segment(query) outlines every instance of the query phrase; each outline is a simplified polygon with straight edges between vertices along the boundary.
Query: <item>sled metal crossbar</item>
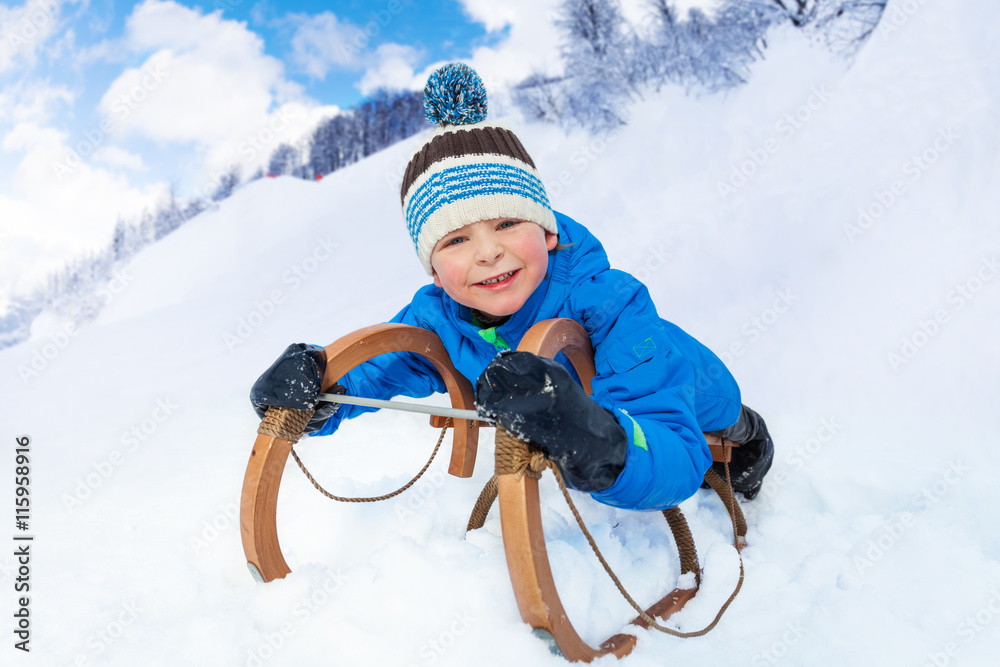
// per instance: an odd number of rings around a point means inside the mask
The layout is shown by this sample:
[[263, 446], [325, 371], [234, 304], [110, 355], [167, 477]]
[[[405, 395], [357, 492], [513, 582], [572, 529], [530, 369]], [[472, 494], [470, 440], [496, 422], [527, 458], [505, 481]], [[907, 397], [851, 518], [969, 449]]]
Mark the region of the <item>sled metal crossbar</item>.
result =
[[[623, 630], [595, 648], [583, 641], [574, 629], [559, 598], [549, 564], [542, 525], [538, 481], [543, 470], [550, 466], [559, 481], [558, 469], [526, 443], [517, 440], [498, 426], [495, 473], [478, 500], [468, 529], [481, 527], [493, 502], [499, 500], [500, 522], [508, 570], [521, 617], [540, 637], [548, 639], [567, 660], [588, 662], [608, 654], [622, 658], [634, 648], [638, 635]], [[431, 425], [445, 430], [451, 427], [454, 434], [449, 474], [468, 479], [473, 473], [480, 426], [491, 425], [477, 414], [471, 383], [456, 371], [438, 337], [428, 330], [392, 323], [372, 326], [346, 335], [325, 348], [326, 367], [321, 387], [332, 388], [350, 369], [381, 354], [404, 351], [423, 356], [441, 376], [452, 403], [452, 409], [397, 401], [385, 401], [321, 393], [321, 400], [432, 414]], [[241, 534], [250, 572], [260, 581], [270, 581], [290, 573], [278, 541], [276, 515], [278, 491], [286, 461], [313, 412], [270, 407], [258, 430], [244, 480], [240, 514]], [[744, 574], [741, 559], [739, 584], [710, 625], [696, 632], [679, 632], [658, 624], [655, 619], [666, 619], [681, 609], [700, 587], [700, 570], [691, 534], [677, 507], [664, 512], [678, 547], [683, 573], [694, 572], [696, 583], [692, 588], [676, 588], [644, 611], [624, 590], [590, 537], [589, 543], [625, 598], [641, 614], [629, 624], [642, 629], [654, 628], [681, 637], [699, 636], [713, 628], [741, 587]], [[525, 335], [517, 349], [552, 358], [562, 351], [571, 363], [588, 395], [595, 370], [589, 337], [578, 323], [563, 318], [538, 322]], [[705, 479], [720, 495], [734, 523], [734, 542], [738, 552], [745, 543], [746, 524], [729, 485], [710, 469]], [[729, 462], [734, 444], [707, 433], [707, 443], [715, 461]], [[507, 450], [519, 452], [513, 465], [501, 464]], [[585, 535], [590, 535], [577, 512], [573, 513]], [[505, 447], [504, 438], [511, 438], [517, 446]], [[573, 508], [569, 495], [561, 483], [564, 497]]]
[[435, 416], [494, 423], [491, 419], [481, 416], [474, 410], [433, 406], [410, 402], [395, 400], [385, 400], [328, 393], [321, 393], [318, 397], [320, 401], [334, 402], [383, 409], [381, 408], [425, 414]]

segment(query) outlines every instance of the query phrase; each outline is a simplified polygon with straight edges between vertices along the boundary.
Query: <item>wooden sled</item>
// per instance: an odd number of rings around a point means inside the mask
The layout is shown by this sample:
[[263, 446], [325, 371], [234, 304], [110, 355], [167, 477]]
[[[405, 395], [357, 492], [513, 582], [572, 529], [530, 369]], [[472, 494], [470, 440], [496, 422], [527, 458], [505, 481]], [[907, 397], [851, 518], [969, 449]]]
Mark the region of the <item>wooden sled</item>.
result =
[[[299, 438], [310, 413], [273, 407], [268, 410], [252, 449], [243, 485], [240, 512], [241, 535], [248, 566], [256, 579], [266, 582], [283, 577], [290, 572], [281, 550], [278, 538], [276, 520], [277, 499], [283, 471], [292, 446]], [[406, 325], [389, 323], [370, 326], [346, 335], [325, 348], [326, 369], [322, 383], [324, 392], [331, 387], [352, 368], [379, 355], [391, 352], [407, 351], [421, 355], [433, 365], [445, 382], [453, 407], [475, 410], [472, 385], [454, 368], [439, 338], [428, 330]], [[480, 421], [456, 420], [449, 473], [459, 477], [472, 476], [477, 450]]]
[[[619, 632], [594, 649], [581, 639], [569, 620], [559, 598], [548, 561], [539, 500], [538, 475], [500, 472], [499, 463], [494, 485], [488, 485], [476, 506], [484, 505], [479, 526], [494, 498], [499, 495], [501, 528], [510, 577], [521, 616], [542, 637], [551, 640], [566, 659], [587, 662], [610, 653], [622, 658], [636, 646], [635, 634]], [[289, 433], [281, 430], [260, 433], [253, 447], [244, 482], [241, 506], [241, 533], [249, 568], [257, 579], [267, 582], [290, 573], [278, 543], [275, 509], [282, 472], [293, 443], [302, 432], [294, 433], [294, 425]], [[427, 330], [396, 324], [384, 324], [362, 329], [342, 338], [326, 348], [327, 366], [322, 385], [325, 391], [353, 367], [382, 353], [398, 351], [412, 351], [427, 358], [443, 377], [454, 407], [474, 409], [472, 386], [454, 368], [437, 336]], [[562, 352], [568, 357], [588, 394], [595, 371], [592, 347], [584, 329], [572, 319], [554, 319], [537, 323], [526, 333], [518, 349], [551, 358]], [[474, 467], [480, 422], [457, 419], [449, 473], [461, 477], [470, 477]], [[697, 558], [686, 523], [676, 507], [665, 512], [681, 553], [682, 573], [693, 571], [700, 582]], [[686, 589], [674, 589], [645, 611], [649, 617], [665, 619], [680, 610], [697, 592], [697, 586]], [[715, 461], [729, 461], [733, 444], [713, 436], [706, 436]], [[641, 615], [630, 623], [643, 629], [651, 626]], [[431, 425], [440, 428], [446, 420], [432, 416]], [[709, 480], [720, 494], [724, 494], [716, 476]], [[498, 453], [501, 438], [510, 436], [498, 428]], [[271, 407], [268, 417], [274, 412], [297, 413]], [[746, 535], [744, 522], [739, 537]], [[682, 541], [691, 549], [685, 554]]]
[[[631, 652], [637, 640], [635, 635], [623, 632], [610, 637], [597, 648], [591, 648], [576, 632], [561, 603], [550, 569], [541, 518], [537, 477], [526, 474], [520, 475], [501, 472], [498, 466], [496, 479], [500, 506], [501, 528], [509, 572], [522, 619], [544, 637], [549, 636], [567, 660], [588, 662], [610, 653], [620, 658]], [[537, 323], [524, 336], [517, 349], [552, 358], [562, 351], [571, 362], [586, 392], [591, 394], [591, 380], [595, 373], [591, 343], [583, 327], [571, 319], [553, 319]], [[673, 507], [673, 513], [665, 512], [682, 555], [682, 573], [695, 569], [696, 580], [700, 582], [696, 555], [687, 525], [678, 509]], [[696, 593], [697, 586], [686, 589], [676, 588], [646, 610], [648, 617], [665, 619], [680, 610]], [[730, 460], [732, 443], [724, 442], [716, 436], [707, 436], [715, 460]], [[630, 623], [645, 630], [651, 625], [640, 616]], [[682, 542], [689, 542], [690, 554], [683, 554]]]

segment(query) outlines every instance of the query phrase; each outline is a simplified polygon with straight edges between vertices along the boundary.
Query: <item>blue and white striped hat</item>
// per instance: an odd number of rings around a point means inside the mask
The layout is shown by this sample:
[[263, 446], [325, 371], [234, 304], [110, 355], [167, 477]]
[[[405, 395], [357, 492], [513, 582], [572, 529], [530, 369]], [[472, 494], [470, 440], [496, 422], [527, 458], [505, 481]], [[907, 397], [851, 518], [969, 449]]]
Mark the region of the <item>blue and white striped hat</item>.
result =
[[412, 155], [405, 172], [401, 189], [401, 201], [409, 232], [418, 255], [428, 274], [432, 273], [430, 258], [432, 250], [439, 240], [456, 229], [478, 221], [501, 218], [515, 218], [535, 222], [548, 231], [557, 233], [555, 218], [534, 163], [514, 133], [502, 125], [486, 122], [486, 92], [478, 75], [465, 64], [449, 64], [433, 72], [424, 90], [425, 117], [438, 125]]

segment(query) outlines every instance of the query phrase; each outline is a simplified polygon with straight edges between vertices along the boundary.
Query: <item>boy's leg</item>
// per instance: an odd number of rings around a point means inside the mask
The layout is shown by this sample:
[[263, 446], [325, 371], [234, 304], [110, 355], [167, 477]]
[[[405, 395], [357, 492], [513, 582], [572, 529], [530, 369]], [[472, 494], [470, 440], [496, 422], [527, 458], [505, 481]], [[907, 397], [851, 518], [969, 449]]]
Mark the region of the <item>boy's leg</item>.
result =
[[[733, 489], [743, 494], [747, 500], [753, 499], [761, 489], [763, 478], [771, 466], [773, 459], [773, 444], [764, 420], [755, 412], [743, 404], [737, 423], [726, 429], [709, 433], [741, 445], [734, 448], [729, 468]], [[725, 479], [725, 467], [723, 463], [717, 462], [712, 467]]]

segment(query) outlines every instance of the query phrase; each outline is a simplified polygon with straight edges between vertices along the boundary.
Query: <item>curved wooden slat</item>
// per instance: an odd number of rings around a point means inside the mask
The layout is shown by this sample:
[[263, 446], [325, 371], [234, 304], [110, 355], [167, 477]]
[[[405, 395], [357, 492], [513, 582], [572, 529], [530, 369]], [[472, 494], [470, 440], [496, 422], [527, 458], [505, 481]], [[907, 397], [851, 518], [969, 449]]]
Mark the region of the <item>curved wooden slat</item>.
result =
[[[279, 437], [257, 434], [245, 475], [241, 499], [240, 521], [242, 541], [248, 564], [253, 565], [265, 582], [284, 577], [290, 570], [282, 554], [277, 534], [276, 517], [277, 498], [283, 471], [293, 443]], [[419, 354], [431, 363], [445, 382], [453, 408], [476, 409], [472, 386], [454, 367], [439, 338], [428, 330], [401, 324], [389, 323], [364, 328], [344, 336], [325, 348], [327, 366], [321, 386], [325, 391], [354, 367], [381, 354], [404, 351]], [[456, 420], [449, 474], [468, 478], [473, 472], [478, 443], [479, 423], [473, 420]]]
[[[537, 480], [525, 474], [519, 480], [514, 474], [498, 474], [501, 526], [506, 557], [517, 604], [523, 620], [534, 628], [550, 633], [564, 657], [572, 661], [589, 662], [598, 657], [611, 653], [620, 658], [631, 652], [636, 642], [636, 636], [626, 633], [616, 634], [594, 649], [581, 639], [567, 616], [556, 589], [548, 559], [541, 517]], [[555, 319], [538, 322], [524, 336], [518, 349], [551, 358], [561, 351], [569, 358], [587, 392], [591, 393], [590, 383], [595, 371], [590, 340], [582, 326], [570, 319]], [[645, 612], [653, 617], [666, 618], [680, 609], [698, 590], [694, 589], [674, 589]], [[639, 616], [632, 623], [643, 629], [650, 626]]]

